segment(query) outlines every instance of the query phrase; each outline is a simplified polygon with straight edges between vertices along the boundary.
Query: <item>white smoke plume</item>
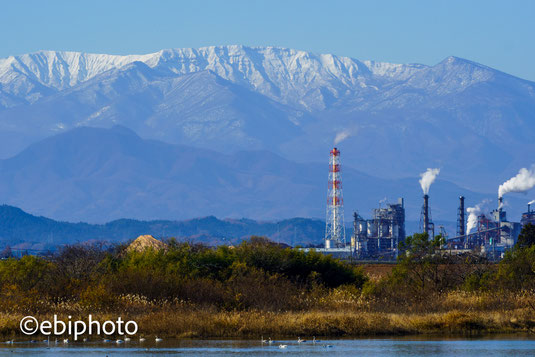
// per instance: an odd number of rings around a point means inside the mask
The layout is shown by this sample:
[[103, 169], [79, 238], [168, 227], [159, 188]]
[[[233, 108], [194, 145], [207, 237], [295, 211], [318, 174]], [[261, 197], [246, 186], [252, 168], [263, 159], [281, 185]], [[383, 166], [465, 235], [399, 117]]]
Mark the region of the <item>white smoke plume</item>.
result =
[[467, 208], [467, 213], [469, 214], [467, 222], [467, 227], [466, 232], [467, 236], [477, 225], [477, 222], [478, 216], [483, 215], [481, 214], [487, 215], [488, 211], [489, 210], [485, 207], [490, 203], [490, 200], [484, 200], [484, 201], [478, 204], [474, 207], [471, 207]]
[[533, 200], [528, 203], [530, 205], [535, 204], [535, 200]]
[[349, 137], [353, 135], [353, 134], [350, 130], [346, 129], [342, 131], [337, 133], [334, 140], [334, 145], [337, 145]]
[[425, 173], [420, 174], [421, 178], [419, 181], [420, 185], [424, 194], [428, 194], [429, 192], [430, 187], [440, 172], [440, 169], [436, 168], [434, 169], [430, 168], [429, 167]]
[[535, 186], [535, 165], [532, 165], [530, 169], [524, 168], [520, 169], [517, 175], [508, 180], [499, 186], [499, 197], [504, 197], [502, 196], [508, 193], [513, 192], [525, 193], [526, 192]]

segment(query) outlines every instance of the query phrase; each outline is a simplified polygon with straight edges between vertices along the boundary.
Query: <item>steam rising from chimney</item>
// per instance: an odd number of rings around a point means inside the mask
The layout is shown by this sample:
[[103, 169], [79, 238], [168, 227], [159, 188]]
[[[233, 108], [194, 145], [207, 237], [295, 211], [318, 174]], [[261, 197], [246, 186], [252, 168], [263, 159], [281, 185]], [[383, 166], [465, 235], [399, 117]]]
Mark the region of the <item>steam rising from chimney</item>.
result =
[[352, 135], [354, 134], [348, 129], [346, 129], [342, 131], [337, 133], [334, 140], [334, 145], [337, 145]]
[[420, 184], [424, 195], [428, 195], [430, 187], [440, 172], [440, 169], [436, 168], [435, 169], [429, 168], [428, 168], [426, 172], [421, 174], [420, 173], [421, 178], [419, 181]]
[[533, 200], [529, 202], [528, 205], [530, 205], [535, 204], [535, 200]]
[[478, 204], [474, 207], [471, 207], [467, 208], [467, 212], [469, 215], [467, 222], [467, 226], [466, 233], [467, 235], [470, 234], [471, 230], [475, 228], [477, 225], [477, 220], [479, 215], [485, 214], [486, 216], [486, 211], [485, 206], [490, 203], [490, 200], [484, 200], [484, 201]]
[[499, 192], [498, 196], [501, 197], [506, 194], [510, 192], [515, 192], [524, 193], [529, 190], [535, 186], [535, 165], [532, 165], [530, 169], [524, 168], [520, 169], [517, 175], [508, 180], [499, 186]]

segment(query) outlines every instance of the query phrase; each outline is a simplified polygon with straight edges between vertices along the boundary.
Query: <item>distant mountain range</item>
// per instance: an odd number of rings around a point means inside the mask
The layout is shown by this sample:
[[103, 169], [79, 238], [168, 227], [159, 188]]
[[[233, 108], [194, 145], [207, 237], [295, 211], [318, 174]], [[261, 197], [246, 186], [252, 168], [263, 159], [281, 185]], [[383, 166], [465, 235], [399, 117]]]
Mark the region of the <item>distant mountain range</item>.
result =
[[[66, 244], [91, 243], [117, 244], [127, 242], [141, 235], [150, 234], [159, 239], [167, 239], [173, 237], [180, 241], [213, 245], [234, 245], [254, 235], [267, 237], [273, 241], [294, 246], [315, 246], [322, 245], [325, 231], [325, 221], [307, 218], [295, 218], [277, 221], [256, 221], [248, 219], [221, 219], [211, 216], [182, 221], [170, 220], [157, 220], [147, 221], [128, 219], [121, 219], [102, 224], [74, 223], [54, 220], [40, 216], [31, 215], [16, 207], [5, 205], [0, 205], [0, 256], [6, 247], [10, 247], [15, 254], [34, 253], [42, 253], [55, 250]], [[418, 223], [413, 221], [407, 221], [407, 228], [408, 235], [418, 230]], [[454, 228], [455, 224], [451, 222], [436, 222], [446, 226], [450, 231]], [[348, 241], [352, 231], [349, 224], [346, 232]]]
[[211, 245], [228, 244], [237, 244], [253, 235], [269, 236], [272, 240], [292, 245], [298, 245], [321, 244], [325, 226], [325, 222], [319, 220], [298, 218], [273, 222], [259, 222], [247, 219], [233, 220], [228, 219], [222, 220], [212, 216], [184, 221], [173, 221], [163, 220], [145, 221], [126, 219], [117, 220], [101, 225], [95, 224], [62, 222], [39, 216], [29, 214], [16, 207], [0, 205], [0, 250], [8, 246], [19, 251], [30, 250], [28, 252], [54, 250], [63, 245], [87, 242], [124, 243], [143, 234], [150, 234], [161, 239], [174, 237], [181, 241], [186, 241]]
[[[35, 143], [10, 159], [0, 160], [0, 202], [19, 207], [28, 212], [63, 221], [101, 223], [123, 218], [143, 220], [181, 220], [212, 215], [224, 218], [239, 219], [243, 217], [258, 220], [276, 220], [300, 217], [324, 219], [326, 206], [328, 163], [297, 163], [267, 151], [239, 151], [232, 154], [224, 154], [210, 150], [143, 139], [126, 127], [116, 126], [110, 129], [80, 127]], [[393, 180], [371, 176], [348, 167], [343, 167], [343, 178], [346, 221], [351, 222], [353, 209], [370, 218], [372, 209], [380, 205], [379, 201], [396, 202], [398, 197], [404, 197], [408, 220], [417, 221], [421, 215], [422, 195], [417, 177]], [[437, 220], [455, 221], [459, 195], [467, 196], [467, 207], [493, 196], [464, 189], [450, 182], [439, 179], [430, 188], [432, 215]], [[510, 196], [508, 209], [512, 219], [518, 216], [524, 207], [525, 200]]]
[[109, 128], [117, 124], [130, 128], [142, 137], [218, 151], [233, 155], [236, 151], [267, 150], [294, 162], [324, 162], [336, 136], [349, 138], [340, 143], [344, 164], [368, 175], [390, 179], [415, 176], [429, 167], [442, 167], [440, 177], [476, 191], [495, 192], [498, 185], [524, 167], [532, 164], [535, 145], [535, 83], [521, 79], [464, 59], [449, 57], [434, 66], [383, 63], [274, 47], [219, 46], [196, 49], [173, 49], [145, 55], [122, 56], [46, 51], [0, 59], [0, 155], [6, 158], [40, 139], [81, 126]]

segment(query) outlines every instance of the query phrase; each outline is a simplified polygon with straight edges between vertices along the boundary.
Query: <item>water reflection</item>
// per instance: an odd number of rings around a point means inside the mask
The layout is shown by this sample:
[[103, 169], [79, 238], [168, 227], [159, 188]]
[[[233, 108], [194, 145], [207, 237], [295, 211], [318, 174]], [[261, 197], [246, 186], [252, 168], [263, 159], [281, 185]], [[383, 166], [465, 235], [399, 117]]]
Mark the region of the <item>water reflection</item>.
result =
[[[9, 344], [1, 343], [0, 348], [0, 356], [16, 354], [25, 355], [58, 356], [93, 356], [97, 355], [118, 356], [143, 355], [165, 356], [178, 354], [182, 356], [217, 356], [221, 355], [244, 356], [269, 356], [280, 354], [303, 356], [348, 356], [352, 355], [365, 356], [457, 356], [497, 356], [528, 355], [535, 354], [535, 341], [531, 336], [495, 337], [489, 338], [467, 339], [438, 339], [406, 338], [321, 340], [315, 344], [310, 341], [299, 343], [295, 340], [279, 340], [269, 344], [251, 340], [171, 340], [167, 339], [159, 343], [134, 341], [118, 344], [114, 341], [104, 344], [102, 340], [64, 344], [58, 343], [19, 341]], [[286, 345], [286, 348], [280, 348], [279, 345]]]

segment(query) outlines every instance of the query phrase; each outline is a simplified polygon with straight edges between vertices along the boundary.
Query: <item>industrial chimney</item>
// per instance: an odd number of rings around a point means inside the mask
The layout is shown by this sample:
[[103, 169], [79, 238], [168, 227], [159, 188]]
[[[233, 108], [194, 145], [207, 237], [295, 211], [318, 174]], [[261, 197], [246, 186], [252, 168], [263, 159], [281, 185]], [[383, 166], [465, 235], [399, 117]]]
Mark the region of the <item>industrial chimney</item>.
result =
[[345, 247], [345, 236], [344, 213], [341, 173], [340, 158], [340, 152], [336, 147], [330, 151], [329, 170], [328, 191], [326, 217], [325, 249], [336, 248], [341, 248]]
[[430, 209], [429, 204], [429, 196], [430, 195], [426, 194], [422, 197], [424, 198], [424, 203], [422, 207], [422, 210], [420, 220], [420, 227], [423, 233], [427, 233], [429, 236], [429, 238], [434, 238], [434, 223], [432, 222]]
[[465, 197], [460, 195], [459, 200], [458, 218], [457, 227], [457, 236], [465, 236], [466, 232], [465, 208]]
[[429, 231], [429, 195], [425, 194], [424, 197], [423, 215], [424, 223], [424, 232], [428, 233]]
[[499, 203], [497, 213], [497, 217], [495, 217], [495, 220], [499, 222], [501, 228], [501, 222], [503, 222], [507, 221], [506, 216], [506, 211], [503, 210], [503, 196], [498, 198]]

